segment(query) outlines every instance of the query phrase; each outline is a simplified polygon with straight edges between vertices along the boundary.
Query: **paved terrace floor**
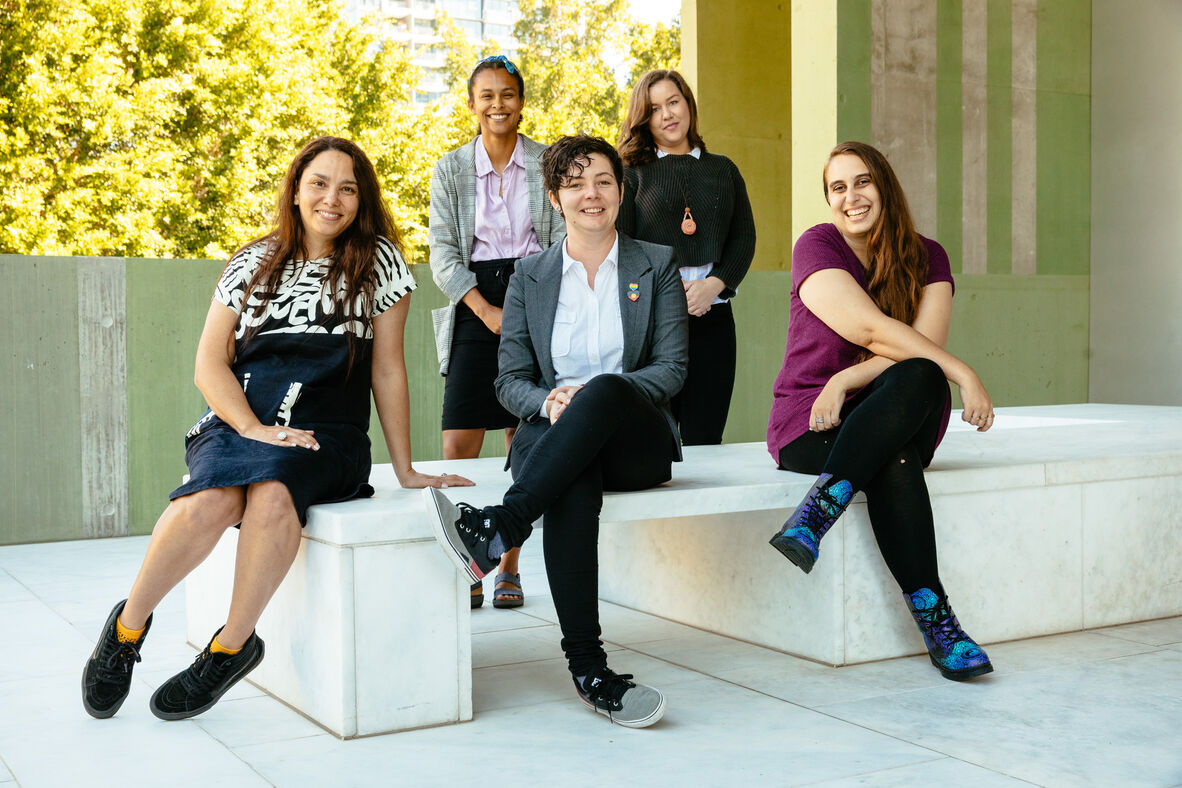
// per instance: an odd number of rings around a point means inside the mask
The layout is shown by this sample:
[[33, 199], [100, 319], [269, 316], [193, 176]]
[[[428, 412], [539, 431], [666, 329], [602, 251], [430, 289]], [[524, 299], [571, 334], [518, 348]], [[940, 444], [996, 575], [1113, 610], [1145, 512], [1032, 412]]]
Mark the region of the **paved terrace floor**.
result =
[[[0, 617], [8, 633], [0, 679], [0, 786], [406, 786], [759, 785], [1174, 786], [1182, 781], [1182, 617], [989, 646], [996, 673], [964, 685], [943, 680], [922, 656], [835, 669], [607, 604], [601, 612], [612, 666], [665, 690], [670, 704], [664, 721], [644, 731], [613, 726], [575, 700], [559, 649], [553, 607], [544, 590], [540, 543], [527, 546], [523, 564], [528, 604], [518, 611], [480, 610], [473, 614], [475, 719], [470, 723], [342, 742], [244, 681], [209, 712], [190, 721], [164, 723], [151, 716], [146, 704], [155, 685], [190, 662], [195, 652], [183, 642], [183, 591], [172, 593], [159, 608], [130, 697], [116, 718], [102, 722], [86, 717], [79, 700], [80, 671], [111, 605], [124, 595], [148, 541], [138, 538], [0, 547]], [[391, 604], [414, 604], [413, 588]]]

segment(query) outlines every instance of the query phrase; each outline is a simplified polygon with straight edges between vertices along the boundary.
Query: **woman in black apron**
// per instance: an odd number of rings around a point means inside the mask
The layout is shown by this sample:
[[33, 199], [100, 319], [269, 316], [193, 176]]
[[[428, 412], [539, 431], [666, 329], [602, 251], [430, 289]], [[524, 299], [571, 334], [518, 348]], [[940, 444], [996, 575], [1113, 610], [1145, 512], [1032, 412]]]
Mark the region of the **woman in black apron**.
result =
[[372, 389], [395, 472], [404, 488], [472, 484], [459, 476], [435, 477], [418, 473], [410, 465], [408, 390], [402, 344], [413, 278], [399, 250], [401, 239], [382, 200], [375, 172], [364, 152], [347, 140], [323, 136], [307, 145], [290, 165], [280, 194], [276, 228], [234, 254], [219, 279], [198, 347], [195, 380], [210, 409], [185, 435], [189, 480], [170, 494], [171, 503], [158, 520], [143, 563], [128, 598], [114, 605], [85, 669], [82, 684], [84, 709], [97, 719], [114, 716], [130, 690], [131, 676], [158, 602], [211, 552], [227, 528], [240, 524], [233, 594], [227, 619], [192, 665], [160, 686], [150, 700], [151, 712], [163, 720], [185, 719], [204, 712], [263, 659], [264, 644], [253, 628], [295, 558], [309, 505], [370, 495], [369, 397]]

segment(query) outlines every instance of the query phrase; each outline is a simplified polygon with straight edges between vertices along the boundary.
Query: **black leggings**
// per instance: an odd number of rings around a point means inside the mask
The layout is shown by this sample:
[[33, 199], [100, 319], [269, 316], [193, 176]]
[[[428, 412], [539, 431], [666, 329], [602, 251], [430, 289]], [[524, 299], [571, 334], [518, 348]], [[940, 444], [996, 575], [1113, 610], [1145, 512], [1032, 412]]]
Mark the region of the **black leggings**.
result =
[[679, 425], [683, 445], [721, 445], [734, 387], [736, 364], [736, 331], [731, 303], [715, 304], [705, 315], [689, 318], [688, 373], [684, 386], [670, 402], [672, 412]]
[[606, 663], [598, 617], [598, 530], [603, 491], [638, 491], [670, 480], [674, 441], [666, 416], [622, 377], [608, 374], [595, 377], [580, 390], [553, 426], [548, 421], [526, 422], [516, 430], [509, 455], [514, 481], [498, 510], [501, 537], [507, 549], [521, 545], [532, 531], [532, 522], [543, 516], [543, 546], [550, 588], [563, 637], [562, 646], [573, 675], [583, 676]]
[[890, 367], [843, 407], [841, 424], [835, 430], [806, 433], [779, 451], [779, 465], [786, 470], [810, 474], [830, 473], [836, 479], [850, 481], [855, 491], [864, 490], [874, 535], [887, 566], [904, 593], [927, 587], [942, 595], [938, 571], [932, 510], [922, 470], [932, 459], [949, 394], [948, 385], [938, 365], [926, 359], [908, 359]]

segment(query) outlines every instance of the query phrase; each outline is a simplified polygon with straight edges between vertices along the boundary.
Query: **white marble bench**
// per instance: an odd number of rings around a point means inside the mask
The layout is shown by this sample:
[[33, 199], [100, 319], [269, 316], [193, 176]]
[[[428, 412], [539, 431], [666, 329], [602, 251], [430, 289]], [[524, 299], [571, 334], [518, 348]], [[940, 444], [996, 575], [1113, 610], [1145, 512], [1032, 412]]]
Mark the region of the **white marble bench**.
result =
[[[1094, 405], [1000, 408], [995, 428], [982, 436], [954, 422], [927, 475], [936, 517], [942, 577], [959, 617], [976, 639], [989, 642], [1182, 614], [1182, 408]], [[826, 538], [816, 568], [807, 577], [766, 544], [813, 479], [776, 470], [762, 443], [687, 448], [672, 481], [653, 490], [605, 495], [600, 540], [600, 595], [603, 599], [723, 634], [836, 665], [921, 653], [923, 647], [874, 544], [861, 495]], [[258, 625], [269, 653], [250, 680], [343, 738], [471, 719], [471, 655], [467, 585], [435, 544], [417, 491], [399, 490], [388, 465], [374, 467], [375, 498], [312, 508], [297, 561]], [[237, 532], [229, 534], [187, 585], [189, 640], [200, 646], [225, 618]], [[510, 482], [499, 459], [422, 463], [423, 470], [445, 469], [471, 476], [479, 486], [449, 491], [454, 499], [481, 505], [497, 502]]]

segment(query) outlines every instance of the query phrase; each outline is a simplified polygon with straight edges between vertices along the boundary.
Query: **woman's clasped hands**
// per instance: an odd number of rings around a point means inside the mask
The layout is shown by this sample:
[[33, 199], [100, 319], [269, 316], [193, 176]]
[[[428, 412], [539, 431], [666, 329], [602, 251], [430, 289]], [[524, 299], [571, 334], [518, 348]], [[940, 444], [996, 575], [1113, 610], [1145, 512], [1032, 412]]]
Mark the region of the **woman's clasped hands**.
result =
[[551, 425], [555, 423], [562, 413], [568, 407], [574, 396], [583, 387], [580, 385], [566, 385], [555, 388], [547, 395], [546, 402], [547, 403], [546, 412], [549, 418]]

